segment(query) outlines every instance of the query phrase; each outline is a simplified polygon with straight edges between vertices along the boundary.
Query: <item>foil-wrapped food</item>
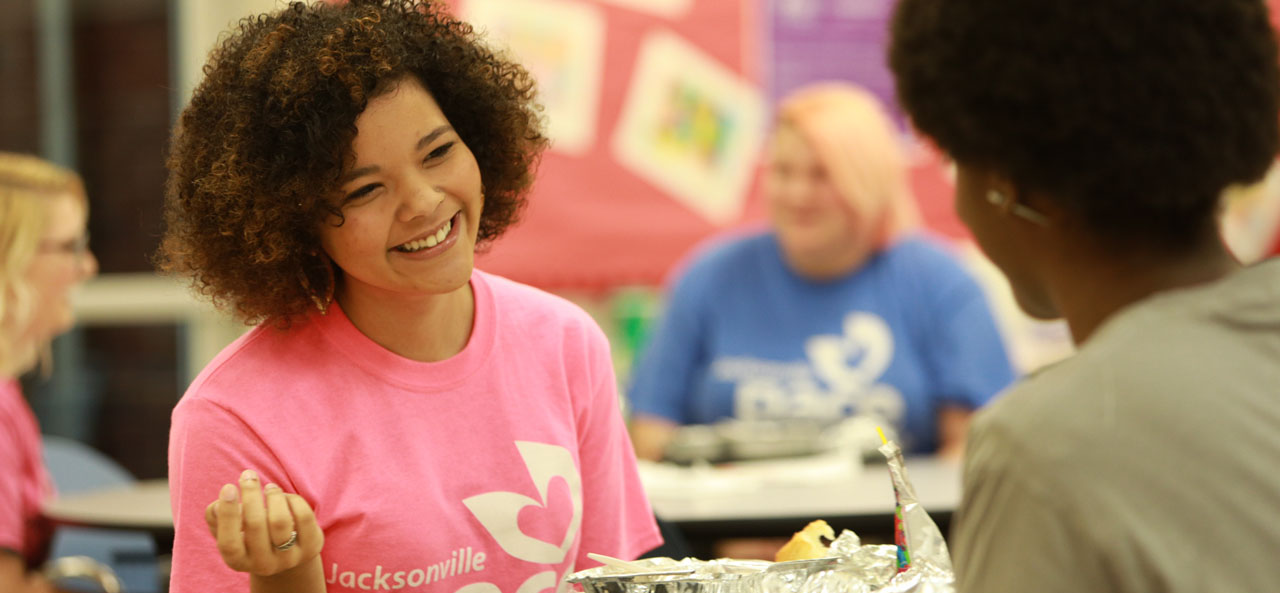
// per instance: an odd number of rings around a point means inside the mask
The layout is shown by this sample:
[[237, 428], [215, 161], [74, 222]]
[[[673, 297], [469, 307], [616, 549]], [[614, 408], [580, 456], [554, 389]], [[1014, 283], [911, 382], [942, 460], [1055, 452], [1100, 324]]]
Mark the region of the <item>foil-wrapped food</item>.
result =
[[821, 520], [812, 522], [781, 549], [776, 562], [724, 559], [712, 560], [655, 558], [633, 561], [625, 568], [604, 566], [578, 572], [566, 578], [569, 583], [579, 585], [585, 593], [954, 593], [954, 578], [948, 550], [940, 530], [919, 504], [906, 472], [901, 452], [895, 443], [889, 442], [879, 449], [887, 458], [896, 496], [895, 523], [896, 545], [862, 545], [857, 535], [847, 530], [836, 536], [831, 527]]
[[568, 577], [567, 582], [579, 585], [587, 593], [953, 593], [950, 574], [941, 575], [913, 569], [899, 574], [896, 567], [897, 549], [892, 545], [859, 545], [857, 535], [845, 530], [831, 547], [832, 555], [823, 558], [777, 562], [725, 559], [712, 560], [656, 558], [638, 560], [631, 563], [645, 567], [643, 572], [604, 566], [578, 572]]

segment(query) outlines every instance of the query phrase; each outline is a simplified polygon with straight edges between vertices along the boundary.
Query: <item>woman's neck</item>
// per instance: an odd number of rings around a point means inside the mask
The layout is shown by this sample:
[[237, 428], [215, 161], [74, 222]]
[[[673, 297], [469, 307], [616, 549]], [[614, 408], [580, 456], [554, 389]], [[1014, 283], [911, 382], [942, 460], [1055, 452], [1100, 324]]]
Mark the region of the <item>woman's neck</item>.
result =
[[1073, 257], [1060, 259], [1053, 266], [1057, 272], [1049, 287], [1061, 315], [1065, 318], [1077, 345], [1084, 343], [1107, 319], [1125, 307], [1161, 292], [1205, 284], [1224, 278], [1240, 268], [1240, 264], [1216, 235], [1201, 242], [1199, 247], [1178, 255], [1171, 255], [1154, 250], [1132, 254], [1126, 257], [1117, 256], [1116, 252], [1098, 249], [1076, 249]]
[[851, 243], [847, 245], [834, 246], [825, 250], [800, 252], [788, 250], [785, 245], [780, 245], [783, 259], [795, 274], [812, 281], [822, 282], [844, 277], [851, 274], [863, 266], [875, 250], [871, 246]]
[[338, 290], [337, 299], [344, 312], [356, 328], [376, 343], [394, 353], [409, 359], [424, 362], [435, 362], [447, 359], [460, 353], [469, 341], [475, 316], [475, 298], [469, 282], [450, 293], [425, 296], [417, 295], [409, 296], [381, 291]]

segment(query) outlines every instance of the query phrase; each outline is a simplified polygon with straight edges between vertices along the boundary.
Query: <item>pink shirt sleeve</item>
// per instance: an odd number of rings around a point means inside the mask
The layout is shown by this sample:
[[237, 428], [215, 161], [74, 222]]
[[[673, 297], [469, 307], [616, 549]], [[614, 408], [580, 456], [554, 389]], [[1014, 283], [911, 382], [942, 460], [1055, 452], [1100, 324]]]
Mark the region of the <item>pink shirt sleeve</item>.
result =
[[0, 426], [5, 427], [0, 436], [0, 547], [21, 553], [24, 549], [25, 519], [26, 510], [23, 504], [23, 478], [20, 461], [21, 457], [15, 441], [15, 434], [9, 418], [0, 418]]
[[[175, 533], [170, 589], [171, 593], [242, 593], [249, 590], [248, 575], [231, 570], [222, 560], [216, 548], [216, 542], [205, 522], [205, 507], [217, 498], [220, 488], [226, 483], [236, 483], [242, 470], [252, 468], [260, 474], [264, 484], [278, 481], [281, 473], [273, 456], [263, 445], [259, 437], [233, 414], [215, 403], [199, 398], [184, 398], [174, 411], [169, 450], [169, 472], [171, 489], [171, 505], [174, 511]], [[294, 491], [288, 484], [280, 484], [287, 491]]]
[[585, 556], [592, 552], [631, 560], [663, 543], [652, 510], [640, 482], [634, 452], [620, 411], [618, 390], [608, 343], [603, 333], [593, 324], [588, 335], [588, 375], [591, 386], [591, 400], [578, 410], [579, 436], [584, 503], [583, 539], [575, 565], [580, 569], [599, 565]]
[[53, 487], [43, 461], [41, 435], [37, 422], [16, 381], [0, 381], [0, 547], [19, 553], [30, 563], [45, 555], [51, 533], [46, 522], [40, 519], [41, 506], [53, 493]]

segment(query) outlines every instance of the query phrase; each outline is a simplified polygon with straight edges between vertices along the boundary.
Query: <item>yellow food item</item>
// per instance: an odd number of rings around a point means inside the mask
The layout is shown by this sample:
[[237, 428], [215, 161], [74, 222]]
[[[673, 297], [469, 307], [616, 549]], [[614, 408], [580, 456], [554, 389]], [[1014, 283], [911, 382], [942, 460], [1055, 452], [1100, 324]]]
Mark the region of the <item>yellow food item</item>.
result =
[[822, 543], [822, 536], [830, 540], [836, 539], [833, 528], [823, 520], [819, 519], [810, 523], [802, 530], [794, 534], [790, 541], [779, 550], [775, 557], [775, 561], [779, 562], [814, 559], [826, 557], [829, 553], [828, 546]]

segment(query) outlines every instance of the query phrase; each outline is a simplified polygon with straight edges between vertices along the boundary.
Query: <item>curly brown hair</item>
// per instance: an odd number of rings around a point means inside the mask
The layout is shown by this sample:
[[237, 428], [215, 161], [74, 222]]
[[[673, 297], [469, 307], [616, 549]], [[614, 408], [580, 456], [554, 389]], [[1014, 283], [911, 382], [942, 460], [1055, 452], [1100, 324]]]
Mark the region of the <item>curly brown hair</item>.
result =
[[165, 206], [167, 228], [156, 261], [161, 270], [190, 277], [195, 288], [251, 324], [273, 319], [285, 325], [306, 313], [320, 295], [331, 294], [335, 277], [319, 242], [319, 223], [342, 213], [331, 199], [344, 170], [352, 165], [356, 120], [369, 102], [407, 76], [414, 76], [430, 93], [478, 163], [485, 193], [477, 243], [484, 245], [501, 235], [521, 213], [541, 151], [547, 146], [533, 80], [525, 69], [487, 47], [470, 25], [452, 18], [440, 3], [427, 0], [354, 0], [340, 5], [295, 3], [280, 11], [244, 19], [212, 52], [203, 78], [177, 124], [169, 153]]
[[900, 0], [893, 22], [890, 61], [901, 102], [917, 127], [960, 163], [994, 168], [1028, 189], [1038, 190], [1084, 219], [1097, 236], [1113, 243], [1139, 242], [1169, 250], [1196, 246], [1190, 239], [1212, 222], [1222, 189], [1231, 184], [1252, 182], [1264, 176], [1280, 145], [1280, 72], [1277, 68], [1277, 45], [1265, 2], [1252, 0]]

